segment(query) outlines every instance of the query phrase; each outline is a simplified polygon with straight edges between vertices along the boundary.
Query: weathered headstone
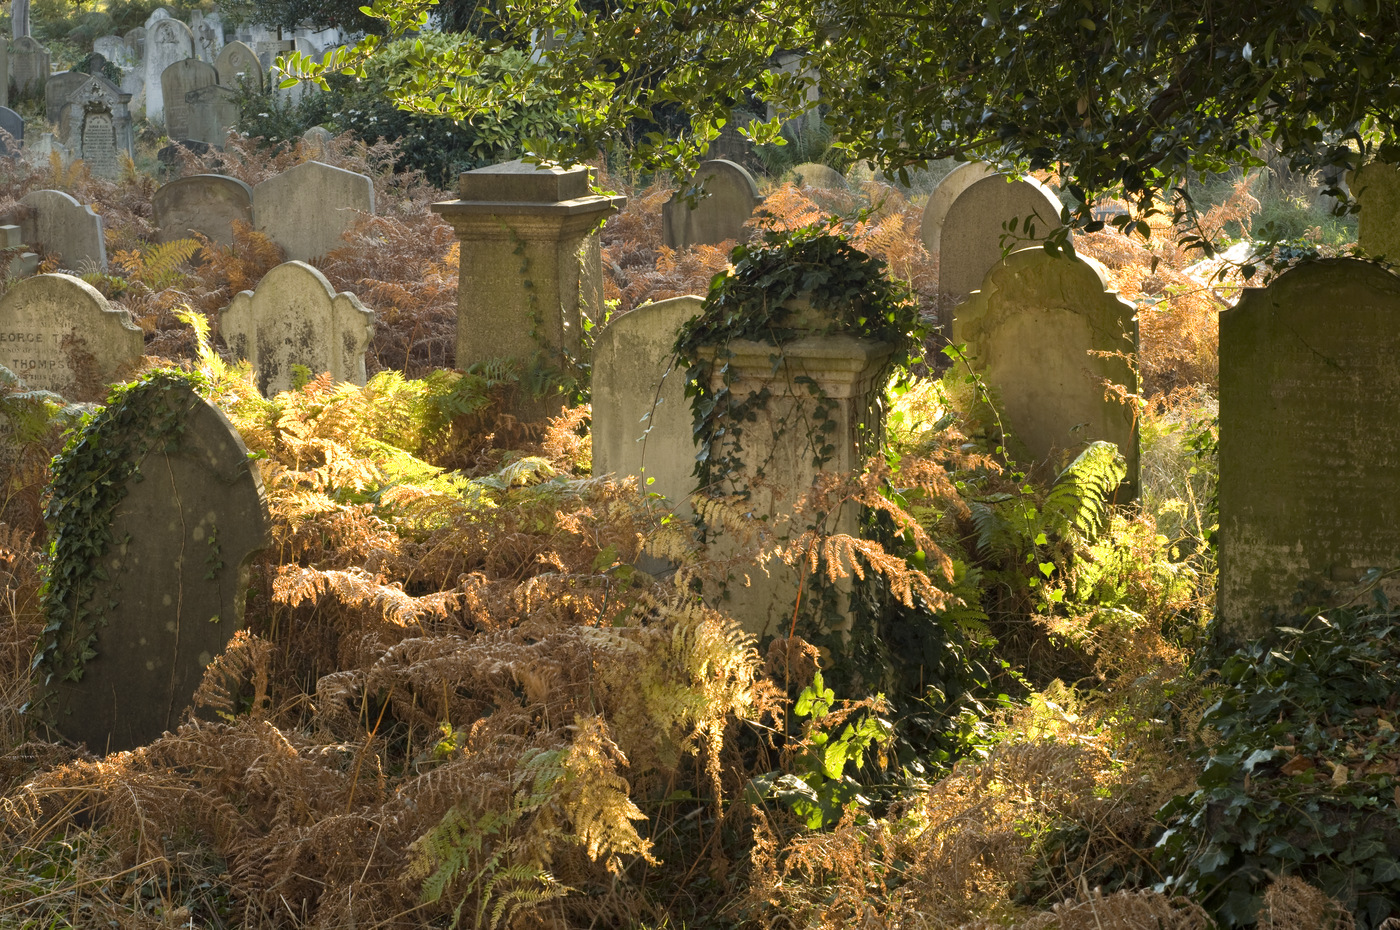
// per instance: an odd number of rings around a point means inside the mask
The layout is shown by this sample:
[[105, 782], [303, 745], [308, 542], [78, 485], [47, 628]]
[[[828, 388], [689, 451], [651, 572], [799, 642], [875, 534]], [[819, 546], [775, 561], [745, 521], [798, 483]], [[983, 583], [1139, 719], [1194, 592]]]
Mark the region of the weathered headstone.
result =
[[24, 137], [24, 121], [22, 116], [7, 107], [0, 107], [0, 135], [0, 156], [17, 156], [20, 152]]
[[1045, 186], [1030, 178], [1009, 179], [1002, 175], [994, 175], [974, 182], [951, 201], [940, 227], [924, 231], [935, 240], [936, 250], [929, 247], [930, 255], [937, 255], [940, 297], [946, 302], [959, 302], [980, 286], [987, 273], [1003, 256], [1003, 223], [1016, 219], [1018, 237], [1027, 218], [1032, 222], [1031, 235], [1020, 238], [1007, 238], [1007, 245], [1020, 249], [1030, 241], [1040, 241], [1060, 226], [1060, 203]]
[[[30, 276], [36, 273], [38, 266], [38, 257], [36, 253], [21, 250], [10, 261], [5, 274], [7, 278], [16, 279]], [[0, 247], [7, 251], [23, 249], [23, 234], [21, 228], [15, 225], [0, 225]]]
[[306, 162], [259, 184], [254, 189], [254, 227], [284, 249], [290, 260], [308, 260], [321, 257], [342, 245], [341, 235], [354, 226], [359, 214], [373, 214], [375, 207], [373, 184], [368, 176], [315, 162]]
[[196, 156], [203, 156], [212, 151], [212, 147], [206, 142], [195, 140], [184, 139], [174, 141], [157, 151], [157, 159], [165, 168], [167, 173], [174, 173], [181, 163], [182, 154], [187, 152]]
[[44, 88], [45, 98], [45, 116], [48, 123], [54, 125], [59, 124], [63, 110], [66, 106], [70, 95], [89, 80], [90, 75], [80, 71], [64, 71], [49, 76]]
[[72, 400], [98, 400], [105, 394], [107, 385], [130, 372], [140, 361], [145, 339], [125, 310], [113, 308], [95, 288], [78, 278], [65, 274], [44, 274], [22, 279], [0, 298], [0, 363], [22, 377], [32, 387], [52, 391]]
[[680, 325], [699, 314], [704, 300], [697, 296], [684, 296], [642, 305], [614, 320], [597, 333], [594, 349], [592, 406], [593, 473], [639, 477], [642, 491], [662, 494], [681, 513], [689, 513], [687, 498], [694, 487], [695, 450], [691, 410], [686, 395], [685, 371], [668, 371], [673, 355], [672, 351]]
[[65, 192], [53, 190], [33, 191], [20, 200], [22, 205], [32, 208], [34, 215], [22, 221], [21, 225], [26, 243], [42, 246], [42, 251], [59, 254], [64, 268], [78, 269], [87, 261], [103, 272], [107, 269], [107, 263], [101, 218], [86, 205], [81, 204]]
[[[272, 71], [277, 58], [294, 50], [295, 46], [294, 41], [278, 39], [274, 33], [269, 36], [261, 39], [252, 46], [258, 58], [264, 72]], [[280, 76], [276, 79], [280, 80]]]
[[[751, 174], [740, 165], [721, 159], [702, 162], [695, 177], [663, 205], [663, 240], [670, 248], [684, 248], [699, 244], [716, 244], [733, 239], [742, 240], [746, 235], [745, 225], [760, 202], [758, 187]], [[685, 194], [700, 189], [704, 191], [693, 208], [686, 203]]]
[[205, 142], [222, 150], [230, 129], [236, 127], [240, 113], [234, 88], [211, 84], [186, 93], [185, 98], [189, 121], [189, 138]]
[[10, 100], [10, 55], [8, 42], [0, 40], [0, 106], [8, 107]]
[[[432, 209], [452, 225], [461, 245], [456, 355], [456, 364], [462, 368], [487, 359], [511, 358], [529, 361], [537, 357], [560, 371], [569, 371], [580, 356], [581, 314], [598, 321], [603, 312], [600, 244], [595, 232], [601, 222], [625, 204], [625, 198], [594, 195], [589, 190], [589, 171], [584, 165], [566, 169], [514, 161], [463, 173], [459, 180], [460, 200], [432, 205]], [[522, 403], [516, 414], [535, 420], [558, 412], [558, 397], [533, 405]]]
[[224, 31], [220, 15], [216, 12], [206, 14], [199, 10], [193, 10], [190, 15], [190, 26], [195, 42], [196, 57], [203, 61], [214, 64], [224, 44]]
[[1013, 453], [1051, 476], [1090, 443], [1101, 440], [1115, 443], [1127, 461], [1128, 475], [1120, 502], [1135, 496], [1138, 483], [1138, 444], [1135, 409], [1127, 399], [1106, 399], [1106, 385], [1118, 385], [1130, 393], [1136, 393], [1135, 359], [1137, 336], [1134, 307], [1107, 288], [1105, 270], [1093, 259], [1052, 255], [1037, 247], [1014, 252], [991, 269], [979, 289], [958, 307], [954, 325], [954, 343], [966, 343], [970, 367], [980, 374], [990, 388]]
[[219, 84], [230, 87], [237, 87], [241, 81], [247, 81], [255, 90], [262, 91], [264, 82], [264, 70], [257, 56], [249, 46], [239, 40], [229, 43], [222, 48], [215, 64], [219, 79]]
[[157, 240], [163, 242], [190, 237], [192, 232], [199, 232], [218, 244], [228, 245], [233, 243], [232, 222], [237, 219], [252, 225], [252, 188], [240, 180], [220, 175], [195, 175], [167, 183], [157, 190], [152, 200], [154, 220], [158, 229]]
[[133, 59], [138, 64], [144, 61], [147, 33], [144, 26], [137, 26], [122, 35], [124, 43], [128, 48]]
[[174, 20], [174, 15], [168, 8], [162, 7], [158, 7], [150, 14], [145, 22], [145, 27], [148, 31], [157, 23], [164, 20]]
[[[178, 726], [209, 663], [222, 652], [235, 631], [241, 627], [251, 556], [270, 542], [270, 525], [260, 476], [242, 440], [225, 416], [186, 385], [151, 381], [133, 389], [124, 406], [147, 404], [153, 409], [144, 435], [99, 413], [81, 440], [107, 448], [121, 448], [137, 459], [137, 472], [126, 479], [111, 522], [111, 541], [101, 556], [83, 619], [62, 615], [51, 660], [57, 667], [51, 722], [60, 733], [99, 754], [143, 745]], [[66, 671], [75, 664], [80, 670], [78, 681], [69, 680]]]
[[302, 141], [312, 159], [318, 160], [326, 156], [332, 136], [329, 130], [322, 126], [313, 126], [305, 131], [302, 135]]
[[[160, 122], [166, 119], [166, 105], [162, 76], [168, 68], [176, 63], [193, 57], [193, 36], [185, 24], [171, 18], [162, 18], [147, 26], [145, 68], [146, 118], [154, 122]], [[181, 87], [179, 105], [183, 107], [183, 93], [193, 89], [195, 85]], [[172, 138], [181, 138], [172, 130], [169, 134]]]
[[123, 37], [114, 35], [95, 38], [93, 48], [94, 54], [99, 54], [119, 68], [125, 69], [132, 67], [135, 61], [133, 51]]
[[1392, 264], [1400, 263], [1400, 168], [1384, 162], [1371, 162], [1352, 174], [1348, 180], [1349, 185], [1360, 205], [1358, 243], [1368, 255], [1382, 257]]
[[1218, 605], [1222, 634], [1236, 642], [1254, 640], [1277, 624], [1270, 610], [1288, 611], [1301, 583], [1313, 586], [1308, 602], [1326, 605], [1323, 588], [1337, 592], [1335, 604], [1351, 598], [1368, 569], [1392, 569], [1400, 552], [1400, 364], [1400, 279], [1374, 264], [1349, 258], [1297, 265], [1263, 288], [1246, 288], [1236, 306], [1220, 314], [1219, 573]]
[[841, 173], [826, 165], [809, 162], [797, 165], [790, 170], [797, 184], [830, 190], [842, 190], [848, 187], [846, 180]]
[[11, 82], [17, 94], [21, 96], [37, 94], [42, 91], [50, 72], [50, 56], [47, 49], [29, 35], [14, 40], [10, 53], [10, 66]]
[[74, 159], [72, 153], [67, 146], [58, 141], [53, 133], [43, 133], [37, 141], [32, 141], [25, 144], [22, 150], [23, 157], [31, 164], [38, 167], [45, 168], [50, 167], [54, 154], [58, 155], [61, 166], [65, 169], [71, 165]]
[[374, 331], [374, 315], [351, 293], [336, 294], [320, 270], [297, 260], [279, 265], [265, 276], [254, 291], [242, 291], [220, 315], [220, 331], [231, 352], [252, 362], [258, 388], [266, 397], [294, 387], [294, 366], [305, 366], [313, 377], [327, 371], [333, 379], [363, 385], [366, 379], [365, 354]]
[[930, 257], [936, 260], [940, 248], [942, 228], [952, 204], [973, 184], [996, 175], [995, 169], [983, 162], [969, 162], [957, 166], [942, 179], [929, 198], [922, 215], [920, 236]]
[[[212, 65], [192, 57], [173, 63], [161, 73], [162, 96], [164, 103], [167, 133], [171, 139], [199, 139], [193, 132], [189, 96], [193, 92], [218, 83], [218, 73]], [[222, 139], [215, 143], [211, 140], [201, 139], [214, 144], [222, 144]]]
[[121, 155], [132, 156], [132, 126], [125, 94], [100, 75], [92, 75], [69, 96], [61, 121], [65, 141], [78, 157], [82, 158], [95, 176], [113, 179], [120, 177]]

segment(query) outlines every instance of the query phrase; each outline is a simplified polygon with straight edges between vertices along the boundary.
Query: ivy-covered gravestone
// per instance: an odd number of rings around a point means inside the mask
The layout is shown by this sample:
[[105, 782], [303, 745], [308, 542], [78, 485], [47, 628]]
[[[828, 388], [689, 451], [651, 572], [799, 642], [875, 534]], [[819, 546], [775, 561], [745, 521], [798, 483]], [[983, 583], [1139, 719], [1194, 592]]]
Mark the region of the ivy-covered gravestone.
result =
[[43, 595], [47, 623], [42, 652], [36, 662], [35, 713], [60, 734], [99, 753], [141, 746], [177, 725], [208, 665], [241, 625], [250, 556], [268, 544], [270, 527], [260, 476], [240, 437], [222, 413], [195, 393], [186, 374], [157, 372], [120, 389], [55, 460], [50, 502], [45, 515], [50, 537], [49, 572]]

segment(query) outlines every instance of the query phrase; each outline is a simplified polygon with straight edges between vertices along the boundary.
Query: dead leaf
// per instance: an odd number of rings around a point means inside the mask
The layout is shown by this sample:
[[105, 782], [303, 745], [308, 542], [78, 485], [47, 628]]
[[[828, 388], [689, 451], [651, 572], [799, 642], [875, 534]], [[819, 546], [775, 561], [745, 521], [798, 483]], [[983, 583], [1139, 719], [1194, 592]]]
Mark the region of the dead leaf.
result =
[[1300, 774], [1313, 768], [1314, 764], [1313, 759], [1303, 756], [1296, 756], [1284, 765], [1281, 770], [1283, 774], [1291, 776]]

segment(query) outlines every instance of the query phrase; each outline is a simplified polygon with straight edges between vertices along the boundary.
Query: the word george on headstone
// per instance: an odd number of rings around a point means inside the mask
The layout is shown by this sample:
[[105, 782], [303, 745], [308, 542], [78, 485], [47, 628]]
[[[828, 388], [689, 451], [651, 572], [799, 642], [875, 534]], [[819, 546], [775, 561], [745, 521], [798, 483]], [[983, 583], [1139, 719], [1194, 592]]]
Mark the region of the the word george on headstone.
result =
[[305, 366], [312, 377], [328, 371], [333, 379], [363, 385], [366, 379], [365, 354], [374, 331], [374, 315], [352, 293], [336, 293], [320, 270], [296, 260], [278, 266], [266, 274], [254, 291], [242, 291], [220, 315], [220, 331], [233, 354], [251, 361], [259, 390], [266, 396], [291, 389], [295, 382], [294, 366]]
[[[150, 382], [132, 390], [160, 393], [148, 401], [164, 407], [154, 422], [175, 422], [171, 436], [153, 436], [135, 448], [144, 450], [116, 511], [88, 610], [97, 635], [77, 680], [58, 681], [51, 720], [58, 732], [98, 753], [130, 749], [150, 742], [178, 726], [209, 663], [222, 652], [242, 621], [252, 555], [270, 543], [270, 522], [258, 468], [229, 419], [186, 385], [171, 386]], [[135, 438], [119, 434], [123, 427], [98, 414], [84, 441], [124, 444]], [[56, 634], [61, 661], [73, 662], [72, 652], [82, 649], [86, 630], [60, 626]]]
[[233, 241], [233, 223], [236, 219], [252, 225], [252, 189], [241, 180], [221, 175], [194, 175], [169, 182], [158, 189], [151, 200], [158, 241], [165, 242], [189, 237], [196, 232], [219, 244], [230, 245]]
[[[1400, 279], [1378, 265], [1350, 258], [1302, 264], [1282, 273], [1266, 287], [1246, 289], [1236, 306], [1220, 316], [1219, 567], [1218, 607], [1223, 634], [1237, 642], [1254, 640], [1286, 617], [1301, 584], [1312, 587], [1305, 602], [1321, 606], [1352, 600], [1366, 583], [1369, 570], [1394, 568], [1400, 549], [1400, 349]], [[1385, 589], [1392, 599], [1398, 594], [1393, 583]]]
[[80, 279], [66, 274], [44, 274], [22, 279], [0, 298], [0, 363], [24, 379], [31, 387], [52, 391], [72, 400], [97, 400], [105, 396], [107, 385], [130, 372], [141, 360], [145, 338], [124, 309], [113, 308], [95, 288]]
[[318, 258], [343, 245], [342, 235], [353, 227], [360, 214], [373, 214], [375, 209], [373, 182], [368, 176], [312, 161], [304, 163], [258, 184], [254, 189], [254, 227], [284, 249], [289, 259], [302, 261]]
[[1128, 472], [1120, 503], [1136, 495], [1139, 469], [1137, 419], [1130, 397], [1105, 397], [1116, 388], [1128, 394], [1136, 394], [1135, 362], [1137, 337], [1134, 307], [1106, 286], [1106, 271], [1092, 259], [1050, 254], [1039, 246], [1014, 252], [994, 266], [978, 289], [957, 309], [952, 341], [966, 344], [969, 363], [991, 390], [1012, 454], [1051, 477], [1094, 440], [1115, 443], [1126, 460]]
[[[739, 164], [721, 158], [702, 162], [695, 177], [663, 205], [663, 240], [670, 248], [684, 248], [699, 244], [715, 245], [728, 240], [742, 240], [746, 234], [745, 225], [760, 202], [758, 187], [751, 174]], [[686, 194], [698, 192], [698, 199], [693, 207], [686, 202]]]
[[78, 270], [86, 261], [104, 272], [108, 268], [101, 218], [88, 206], [81, 204], [65, 192], [53, 190], [33, 191], [20, 200], [21, 205], [32, 208], [34, 215], [21, 221], [26, 243], [42, 246], [42, 251], [58, 254], [64, 267]]

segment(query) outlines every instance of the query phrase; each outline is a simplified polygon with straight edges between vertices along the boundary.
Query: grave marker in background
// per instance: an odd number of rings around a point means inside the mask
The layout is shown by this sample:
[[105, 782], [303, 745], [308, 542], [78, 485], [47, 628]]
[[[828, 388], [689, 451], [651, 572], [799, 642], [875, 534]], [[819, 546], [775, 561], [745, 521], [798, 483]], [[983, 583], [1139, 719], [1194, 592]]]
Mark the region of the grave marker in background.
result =
[[1288, 610], [1299, 584], [1313, 584], [1312, 604], [1324, 588], [1340, 592], [1331, 604], [1345, 601], [1370, 568], [1393, 569], [1400, 554], [1400, 364], [1400, 279], [1378, 265], [1350, 258], [1296, 265], [1265, 287], [1245, 289], [1237, 305], [1220, 315], [1219, 608], [1223, 632], [1237, 640], [1252, 640], [1272, 629], [1271, 609]]
[[315, 268], [297, 260], [277, 266], [265, 276], [254, 291], [242, 291], [220, 315], [220, 332], [232, 352], [252, 363], [259, 390], [267, 397], [294, 387], [294, 365], [307, 366], [313, 378], [328, 370], [334, 380], [362, 385], [366, 382], [365, 354], [374, 331], [374, 315], [350, 292], [336, 294], [324, 275]]
[[248, 80], [255, 90], [262, 91], [264, 82], [264, 70], [257, 56], [249, 46], [239, 41], [232, 41], [222, 48], [215, 63], [218, 74], [218, 83], [227, 87], [236, 88], [241, 80]]
[[49, 51], [28, 34], [14, 40], [9, 54], [10, 60], [10, 79], [18, 95], [37, 94], [43, 90], [51, 69]]
[[63, 109], [67, 106], [69, 96], [88, 81], [90, 75], [79, 71], [65, 71], [50, 75], [44, 87], [45, 99], [45, 117], [48, 123], [56, 125], [60, 122]]
[[24, 121], [21, 115], [7, 107], [0, 107], [0, 129], [11, 137], [11, 141], [7, 141], [4, 137], [0, 135], [0, 156], [17, 157], [20, 153], [24, 137]]
[[289, 259], [305, 261], [321, 257], [342, 245], [342, 234], [352, 228], [361, 213], [373, 215], [375, 207], [373, 183], [368, 176], [315, 162], [306, 162], [259, 184], [254, 189], [254, 226], [284, 249]]
[[[723, 159], [702, 162], [695, 178], [663, 205], [663, 237], [666, 245], [672, 248], [683, 248], [699, 244], [717, 244], [731, 239], [742, 240], [748, 235], [744, 225], [760, 202], [758, 186], [750, 173], [740, 165]], [[687, 205], [684, 196], [688, 189], [702, 187], [707, 195], [698, 200], [693, 208]]]
[[65, 268], [76, 269], [85, 262], [90, 262], [99, 269], [105, 271], [107, 262], [101, 218], [88, 207], [62, 191], [42, 190], [27, 194], [20, 202], [34, 210], [35, 215], [21, 222], [27, 244], [42, 246], [42, 251], [58, 253]]
[[164, 242], [190, 237], [193, 232], [199, 232], [218, 244], [229, 245], [233, 242], [232, 222], [237, 219], [252, 225], [252, 189], [241, 180], [220, 175], [195, 175], [169, 182], [157, 190], [152, 200], [154, 222], [158, 229], [157, 241]]
[[203, 88], [218, 84], [218, 73], [212, 65], [193, 58], [188, 58], [172, 64], [163, 71], [160, 78], [165, 111], [165, 119], [168, 136], [173, 139], [199, 139], [192, 131], [192, 119], [189, 94]]
[[1128, 472], [1120, 502], [1136, 497], [1139, 471], [1136, 419], [1131, 402], [1105, 399], [1105, 382], [1122, 386], [1132, 394], [1138, 389], [1134, 369], [1137, 335], [1134, 307], [1107, 288], [1105, 271], [1093, 259], [1048, 254], [1039, 247], [1016, 251], [992, 268], [979, 289], [958, 307], [952, 341], [966, 344], [970, 364], [991, 389], [1003, 425], [1010, 434], [1009, 448], [1016, 457], [1029, 456], [1029, 463], [1049, 465], [1044, 473], [1052, 477], [1090, 443], [1101, 440], [1115, 443], [1126, 460]]
[[[148, 21], [146, 41], [145, 70], [146, 118], [154, 122], [163, 122], [166, 118], [165, 110], [169, 102], [165, 100], [162, 76], [170, 66], [193, 57], [193, 37], [187, 25], [173, 19], [156, 17], [157, 10]], [[168, 135], [172, 138], [181, 138], [177, 133], [169, 130]], [[194, 87], [188, 86], [181, 89], [186, 92]], [[183, 107], [183, 95], [178, 104]]]
[[1400, 168], [1383, 162], [1371, 162], [1352, 174], [1347, 181], [1361, 207], [1359, 218], [1358, 243], [1370, 256], [1383, 257], [1392, 264], [1400, 263]]
[[78, 278], [61, 273], [28, 277], [15, 284], [0, 300], [0, 362], [35, 388], [53, 391], [70, 400], [101, 400], [108, 384], [129, 373], [141, 360], [144, 344], [143, 332], [133, 324], [125, 310], [113, 308], [95, 288]]

